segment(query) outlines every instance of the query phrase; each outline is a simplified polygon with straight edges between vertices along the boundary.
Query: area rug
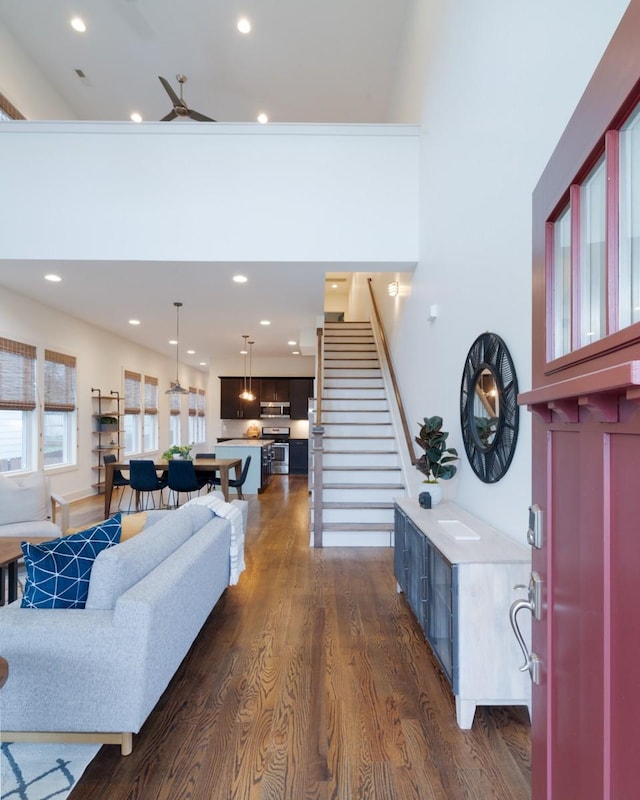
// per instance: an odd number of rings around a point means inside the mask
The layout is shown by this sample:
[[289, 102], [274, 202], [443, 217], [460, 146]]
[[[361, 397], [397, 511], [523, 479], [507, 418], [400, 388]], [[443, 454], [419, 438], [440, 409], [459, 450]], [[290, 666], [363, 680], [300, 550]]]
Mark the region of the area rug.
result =
[[99, 745], [73, 744], [3, 743], [1, 747], [0, 774], [0, 800], [63, 800], [67, 798], [73, 787], [99, 749]]

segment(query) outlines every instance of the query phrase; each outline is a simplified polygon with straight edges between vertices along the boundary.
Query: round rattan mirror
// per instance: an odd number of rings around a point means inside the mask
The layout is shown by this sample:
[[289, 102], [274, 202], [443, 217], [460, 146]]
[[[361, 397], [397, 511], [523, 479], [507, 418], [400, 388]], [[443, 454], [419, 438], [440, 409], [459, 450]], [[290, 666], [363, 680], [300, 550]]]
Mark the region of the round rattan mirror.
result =
[[501, 479], [509, 468], [515, 449], [519, 424], [518, 391], [516, 374], [510, 354], [503, 340], [495, 334], [487, 332], [479, 336], [471, 346], [466, 359], [462, 378], [460, 404], [462, 431], [466, 454], [475, 473], [484, 483], [494, 483]]

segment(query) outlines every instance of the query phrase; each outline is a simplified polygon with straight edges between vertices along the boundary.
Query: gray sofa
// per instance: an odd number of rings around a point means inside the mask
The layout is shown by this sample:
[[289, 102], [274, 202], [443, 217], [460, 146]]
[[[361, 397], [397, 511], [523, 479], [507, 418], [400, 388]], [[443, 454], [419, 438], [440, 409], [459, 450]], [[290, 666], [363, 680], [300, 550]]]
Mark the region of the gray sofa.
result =
[[[1, 740], [8, 741], [52, 740], [120, 743], [123, 756], [132, 751], [132, 734], [138, 732], [168, 684], [217, 601], [230, 583], [230, 547], [232, 543], [232, 523], [197, 504], [174, 511], [149, 512], [144, 529], [134, 537], [99, 553], [91, 571], [87, 603], [84, 609], [21, 609], [18, 602], [0, 609], [0, 650], [9, 663], [9, 679], [0, 694]], [[231, 505], [237, 508], [234, 532], [242, 519], [242, 538], [246, 529], [247, 503], [235, 499]]]

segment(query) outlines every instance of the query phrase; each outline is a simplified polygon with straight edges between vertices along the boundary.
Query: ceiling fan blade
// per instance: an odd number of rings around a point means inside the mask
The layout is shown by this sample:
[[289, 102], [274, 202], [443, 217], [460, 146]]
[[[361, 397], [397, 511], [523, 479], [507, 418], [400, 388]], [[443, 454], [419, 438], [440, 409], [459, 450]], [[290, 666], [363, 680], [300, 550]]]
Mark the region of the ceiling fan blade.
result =
[[175, 111], [172, 110], [172, 111], [160, 120], [161, 121], [168, 121], [174, 119], [178, 116]]
[[165, 78], [158, 76], [160, 81], [165, 89], [171, 100], [174, 106], [179, 105], [183, 105], [183, 103], [177, 95], [171, 86]]
[[202, 121], [217, 122], [213, 119], [193, 110], [189, 110], [188, 115], [191, 118], [197, 121]]

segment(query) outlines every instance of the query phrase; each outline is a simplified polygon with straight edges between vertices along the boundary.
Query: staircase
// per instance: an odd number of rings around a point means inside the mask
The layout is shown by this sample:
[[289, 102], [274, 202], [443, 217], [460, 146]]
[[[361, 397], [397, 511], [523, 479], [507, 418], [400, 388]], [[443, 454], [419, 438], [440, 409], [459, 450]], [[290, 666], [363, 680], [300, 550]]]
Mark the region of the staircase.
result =
[[322, 513], [323, 546], [391, 546], [393, 542], [394, 514], [393, 497], [405, 494], [398, 449], [372, 329], [369, 322], [325, 323], [323, 359], [322, 416], [324, 451], [322, 477], [323, 500]]

